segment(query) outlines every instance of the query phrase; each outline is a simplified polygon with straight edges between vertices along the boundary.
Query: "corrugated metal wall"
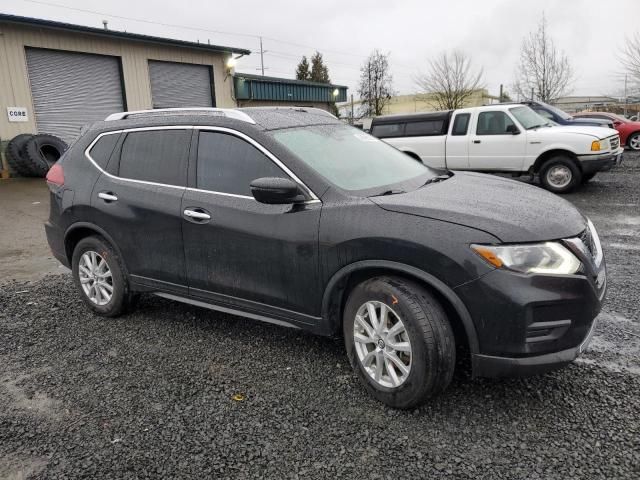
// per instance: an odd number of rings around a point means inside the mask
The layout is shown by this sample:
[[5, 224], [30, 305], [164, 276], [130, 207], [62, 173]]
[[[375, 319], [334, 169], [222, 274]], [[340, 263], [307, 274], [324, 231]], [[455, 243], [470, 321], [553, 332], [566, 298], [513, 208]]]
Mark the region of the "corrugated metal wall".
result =
[[343, 102], [347, 100], [346, 87], [338, 87], [338, 96], [332, 95], [336, 87], [332, 85], [308, 85], [291, 82], [287, 83], [284, 81], [273, 81], [243, 77], [241, 73], [234, 77], [234, 83], [237, 100], [262, 100], [288, 102]]
[[[63, 31], [49, 28], [41, 28], [4, 23], [0, 23], [0, 107], [0, 138], [7, 141], [20, 133], [31, 133], [36, 131], [35, 119], [26, 63], [25, 47], [45, 48], [106, 55], [121, 57], [127, 107], [132, 110], [153, 108], [148, 66], [148, 60], [157, 60], [208, 65], [213, 67], [216, 103], [220, 107], [235, 107], [235, 102], [232, 95], [232, 77], [225, 78], [225, 68], [226, 54], [186, 48], [174, 47], [121, 39], [108, 38], [96, 35]], [[6, 109], [8, 107], [27, 107], [29, 115], [29, 121], [25, 123], [8, 123]]]

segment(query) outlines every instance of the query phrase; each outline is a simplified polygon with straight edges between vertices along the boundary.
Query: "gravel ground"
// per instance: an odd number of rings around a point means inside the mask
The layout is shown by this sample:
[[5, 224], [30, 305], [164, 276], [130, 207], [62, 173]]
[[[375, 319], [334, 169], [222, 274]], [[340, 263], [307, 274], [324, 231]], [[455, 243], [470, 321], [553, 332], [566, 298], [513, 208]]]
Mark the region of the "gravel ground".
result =
[[612, 173], [601, 174], [582, 190], [567, 197], [592, 218], [602, 236], [609, 268], [609, 294], [590, 352], [562, 371], [528, 379], [472, 380], [459, 374], [446, 394], [411, 412], [394, 411], [369, 398], [350, 371], [340, 342], [179, 304], [154, 297], [143, 297], [137, 312], [117, 319], [102, 319], [87, 312], [73, 289], [69, 275], [51, 276], [34, 283], [8, 283], [0, 288], [0, 443], [0, 478], [233, 478], [264, 477], [287, 478], [373, 478], [446, 477], [463, 479], [640, 478], [640, 157], [628, 153], [626, 165]]

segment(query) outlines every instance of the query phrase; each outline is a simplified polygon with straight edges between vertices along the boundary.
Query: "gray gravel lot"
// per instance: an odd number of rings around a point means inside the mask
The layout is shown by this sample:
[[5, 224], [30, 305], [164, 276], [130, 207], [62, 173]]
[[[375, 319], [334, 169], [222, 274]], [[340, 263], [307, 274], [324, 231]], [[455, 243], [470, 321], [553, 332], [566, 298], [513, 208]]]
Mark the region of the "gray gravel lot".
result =
[[591, 350], [569, 368], [539, 377], [508, 380], [472, 380], [459, 373], [447, 393], [414, 412], [394, 411], [369, 398], [349, 369], [340, 340], [327, 339], [146, 296], [135, 313], [109, 321], [90, 314], [82, 305], [68, 275], [51, 276], [33, 283], [5, 283], [0, 293], [0, 478], [237, 478], [260, 477], [285, 478], [422, 478], [524, 479], [579, 478], [638, 479], [640, 468], [640, 156], [628, 153], [626, 164], [612, 173], [600, 174], [586, 188], [566, 197], [592, 218], [602, 236], [609, 269], [609, 294]]

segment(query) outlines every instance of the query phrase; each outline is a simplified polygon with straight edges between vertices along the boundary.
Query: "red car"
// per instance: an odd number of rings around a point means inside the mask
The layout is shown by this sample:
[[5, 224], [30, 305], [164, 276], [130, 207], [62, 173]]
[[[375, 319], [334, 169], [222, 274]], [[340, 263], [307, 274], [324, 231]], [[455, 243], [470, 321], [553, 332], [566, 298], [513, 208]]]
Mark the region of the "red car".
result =
[[606, 112], [583, 112], [572, 115], [577, 118], [590, 118], [610, 120], [612, 121], [615, 129], [619, 132], [621, 144], [627, 146], [633, 150], [640, 150], [640, 122], [636, 121], [631, 121], [620, 115]]

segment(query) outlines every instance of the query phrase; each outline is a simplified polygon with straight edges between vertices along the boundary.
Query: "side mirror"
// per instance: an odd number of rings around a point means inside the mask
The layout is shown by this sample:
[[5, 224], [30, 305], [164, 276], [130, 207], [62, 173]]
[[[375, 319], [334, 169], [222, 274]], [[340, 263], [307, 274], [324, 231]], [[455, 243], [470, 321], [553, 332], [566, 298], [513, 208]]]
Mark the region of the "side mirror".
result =
[[512, 135], [516, 135], [520, 134], [520, 130], [515, 125], [511, 124], [506, 127], [506, 131], [507, 133], [511, 133]]
[[289, 204], [301, 202], [305, 201], [305, 196], [300, 190], [299, 185], [287, 178], [267, 177], [253, 180], [250, 184], [251, 191], [255, 199], [259, 202], [267, 204]]

